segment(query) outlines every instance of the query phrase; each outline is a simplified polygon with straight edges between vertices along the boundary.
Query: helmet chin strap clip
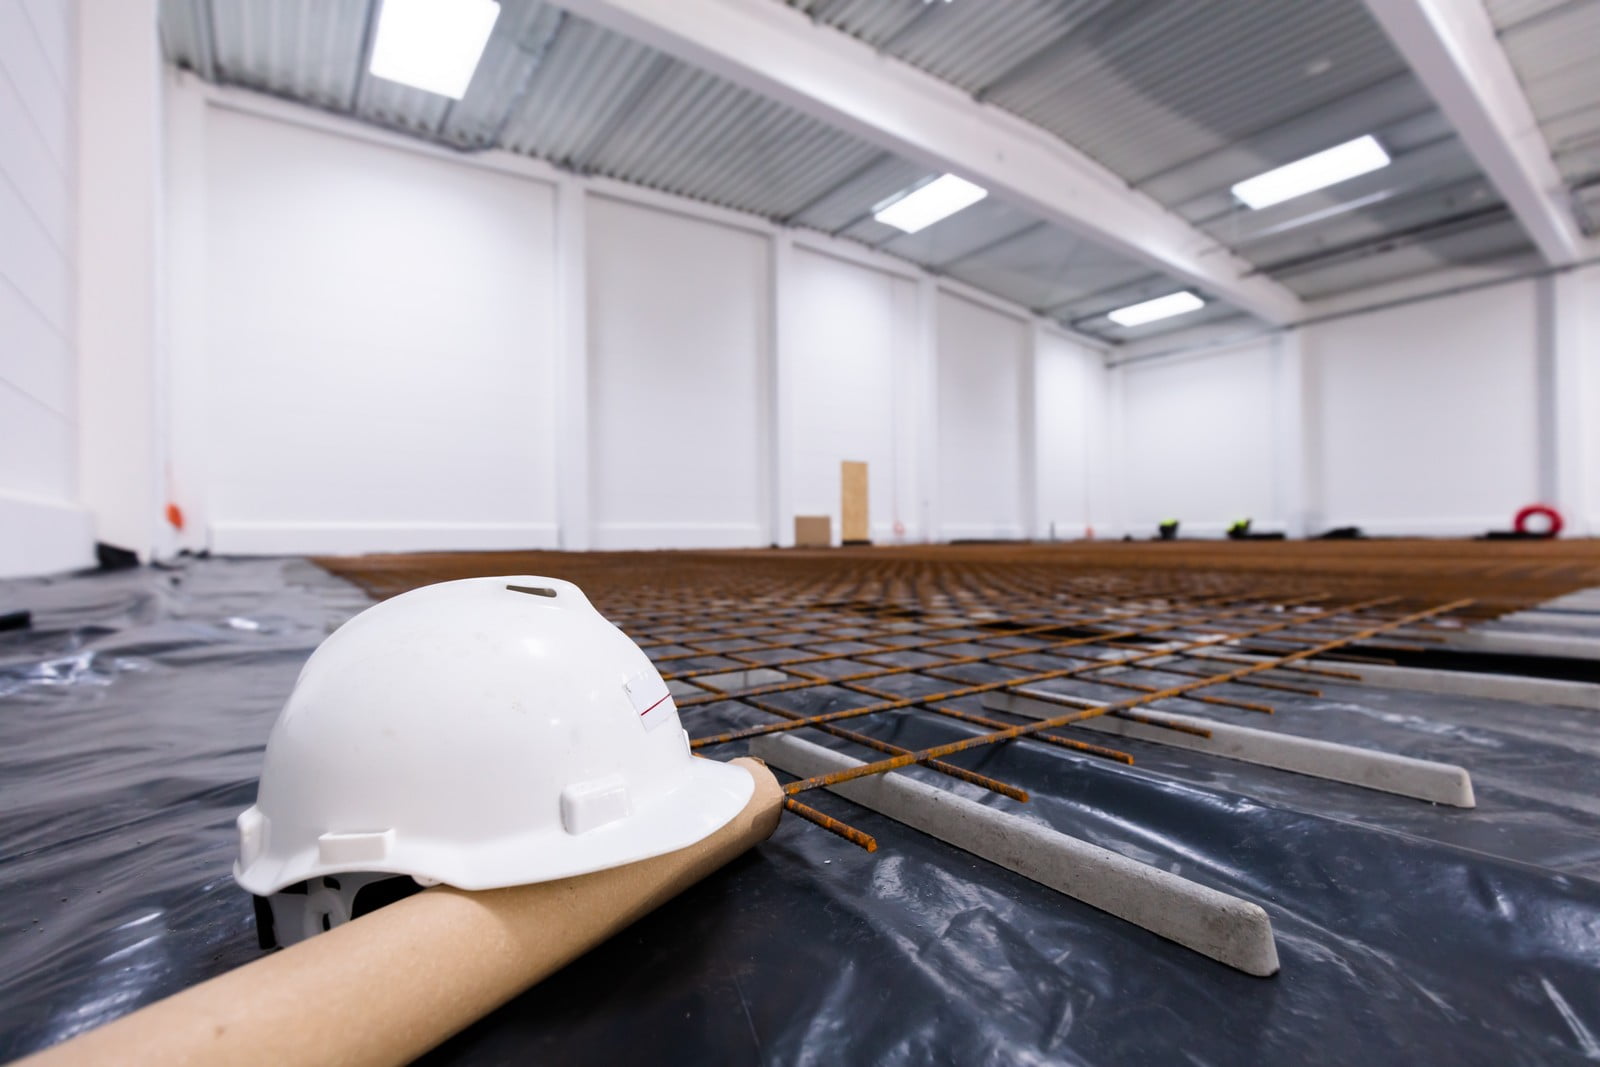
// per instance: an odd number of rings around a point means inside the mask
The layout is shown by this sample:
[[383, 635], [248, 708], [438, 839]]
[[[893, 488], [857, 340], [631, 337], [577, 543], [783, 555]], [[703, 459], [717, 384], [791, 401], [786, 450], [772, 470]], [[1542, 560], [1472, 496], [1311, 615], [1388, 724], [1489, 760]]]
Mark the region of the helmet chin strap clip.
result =
[[347, 872], [308, 879], [265, 897], [255, 897], [258, 940], [263, 949], [283, 947], [306, 939], [439, 883], [387, 872]]

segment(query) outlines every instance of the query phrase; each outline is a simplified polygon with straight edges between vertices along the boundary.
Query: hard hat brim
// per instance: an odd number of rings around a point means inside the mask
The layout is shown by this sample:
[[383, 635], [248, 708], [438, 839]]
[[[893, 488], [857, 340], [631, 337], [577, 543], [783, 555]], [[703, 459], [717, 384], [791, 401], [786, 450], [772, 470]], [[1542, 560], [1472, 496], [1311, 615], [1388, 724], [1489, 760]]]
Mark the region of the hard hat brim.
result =
[[267, 896], [312, 878], [355, 871], [386, 872], [407, 875], [468, 890], [485, 890], [561, 879], [625, 865], [688, 847], [721, 829], [745, 807], [754, 791], [754, 779], [741, 768], [707, 759], [694, 758], [679, 784], [670, 792], [652, 802], [647, 808], [581, 834], [568, 834], [557, 825], [508, 839], [488, 840], [464, 846], [460, 843], [399, 839], [380, 861], [325, 863], [314, 848], [291, 855], [274, 854], [271, 844], [247, 866], [234, 865], [234, 878], [241, 887], [258, 896]]

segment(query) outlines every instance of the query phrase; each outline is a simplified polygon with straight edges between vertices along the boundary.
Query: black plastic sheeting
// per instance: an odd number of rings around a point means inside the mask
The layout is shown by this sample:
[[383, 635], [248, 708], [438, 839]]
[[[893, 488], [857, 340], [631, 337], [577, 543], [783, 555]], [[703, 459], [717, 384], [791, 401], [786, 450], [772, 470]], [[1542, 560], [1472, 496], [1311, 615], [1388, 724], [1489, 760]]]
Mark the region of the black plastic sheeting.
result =
[[[1464, 812], [1129, 741], [1139, 766], [1120, 767], [1026, 741], [980, 751], [971, 765], [1031, 790], [1031, 804], [984, 800], [1265, 906], [1274, 921], [1283, 971], [1273, 979], [1252, 979], [836, 798], [816, 802], [879, 838], [872, 855], [792, 818], [768, 842], [432, 1053], [436, 1063], [1171, 1063], [1331, 1062], [1580, 1063], [1600, 1056], [1600, 713], [1342, 687], [1320, 698], [1277, 699], [1281, 727], [1466, 764], [1474, 773], [1480, 807]], [[252, 801], [264, 739], [301, 663], [331, 627], [363, 605], [359, 592], [300, 561], [204, 561], [173, 571], [147, 570], [0, 584], [0, 610], [32, 610], [33, 629], [0, 634], [0, 1060], [40, 1048], [258, 956], [249, 898], [231, 882], [235, 815]], [[962, 736], [960, 728], [904, 715], [869, 718], [869, 729], [913, 746]], [[720, 704], [685, 716], [692, 733], [766, 718], [744, 707]], [[807, 711], [864, 699], [825, 689], [792, 696]]]

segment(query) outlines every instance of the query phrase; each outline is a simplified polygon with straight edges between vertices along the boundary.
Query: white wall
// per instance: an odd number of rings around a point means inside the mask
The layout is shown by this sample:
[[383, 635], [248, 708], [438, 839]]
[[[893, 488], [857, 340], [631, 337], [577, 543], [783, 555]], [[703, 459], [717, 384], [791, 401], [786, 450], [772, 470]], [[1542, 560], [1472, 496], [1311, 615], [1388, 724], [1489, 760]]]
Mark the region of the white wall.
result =
[[1029, 522], [1023, 442], [1030, 437], [1032, 412], [1024, 409], [1025, 389], [1031, 386], [1031, 327], [1027, 322], [955, 294], [940, 292], [937, 315], [937, 402], [938, 528], [940, 539], [1025, 537]]
[[[875, 540], [956, 538], [1141, 533], [1174, 514], [1191, 534], [1218, 533], [1237, 516], [1294, 533], [1354, 522], [1375, 533], [1474, 533], [1499, 524], [1550, 486], [1572, 484], [1576, 512], [1595, 510], [1600, 384], [1600, 270], [1495, 287], [1127, 363], [1107, 372], [1100, 350], [1042, 326], [1027, 313], [857, 246], [497, 153], [463, 159], [352, 124], [191, 81], [173, 95], [200, 118], [172, 121], [168, 147], [174, 346], [171, 426], [193, 424], [195, 410], [215, 406], [204, 433], [174, 429], [173, 457], [219, 550], [278, 551], [561, 544], [600, 547], [738, 546], [788, 541], [794, 513], [838, 515], [838, 461], [868, 461]], [[377, 217], [386, 213], [424, 220], [411, 248]], [[292, 166], [316, 175], [304, 196], [270, 168]], [[351, 441], [349, 412], [372, 409], [367, 440]], [[286, 455], [275, 438], [291, 423], [301, 436]], [[1123, 349], [1118, 358], [1148, 356], [1155, 343]], [[198, 341], [180, 335], [203, 320]], [[360, 371], [384, 365], [384, 382]]]
[[911, 367], [917, 343], [917, 286], [912, 280], [817, 251], [802, 248], [794, 250], [784, 295], [787, 302], [782, 343], [787, 367], [783, 398], [790, 424], [787, 474], [794, 514], [831, 516], [835, 541], [840, 538], [841, 460], [868, 463], [870, 536], [876, 543], [904, 539], [915, 520], [914, 490], [901, 428], [913, 409], [905, 400], [915, 389]]
[[76, 296], [76, 81], [74, 5], [68, 0], [0, 0], [0, 260], [0, 576], [68, 569], [92, 563], [92, 531], [87, 513], [77, 505]]
[[1037, 467], [1040, 535], [1065, 539], [1089, 536], [1115, 536], [1121, 527], [1112, 505], [1111, 439], [1115, 425], [1109, 379], [1101, 352], [1049, 330], [1037, 334], [1035, 393], [1035, 421], [1038, 455]]
[[1254, 529], [1282, 529], [1286, 522], [1280, 499], [1280, 463], [1289, 460], [1278, 449], [1275, 431], [1279, 350], [1271, 339], [1263, 338], [1245, 344], [1178, 357], [1129, 364], [1120, 368], [1124, 412], [1122, 428], [1122, 504], [1126, 521], [1136, 536], [1147, 536], [1163, 519], [1178, 518], [1184, 535], [1216, 535], [1237, 519], [1251, 517]]
[[1185, 532], [1205, 534], [1236, 514], [1308, 534], [1351, 524], [1377, 536], [1468, 536], [1510, 527], [1515, 512], [1531, 502], [1553, 503], [1565, 513], [1569, 535], [1590, 535], [1600, 526], [1600, 267], [1543, 277], [1491, 282], [1470, 275], [1454, 281], [1465, 288], [1428, 293], [1419, 282], [1401, 293], [1385, 288], [1312, 306], [1312, 324], [1295, 330], [1230, 339], [1225, 325], [1208, 345], [1203, 331], [1185, 339], [1192, 347], [1162, 352], [1159, 341], [1126, 349], [1112, 383], [1123, 391], [1124, 512], [1137, 531], [1165, 514], [1183, 519]]
[[206, 208], [203, 307], [183, 311], [205, 315], [204, 372], [208, 377], [208, 510], [213, 547], [220, 552], [352, 552], [408, 549], [554, 546], [556, 538], [552, 365], [555, 342], [554, 189], [546, 183], [214, 106], [205, 123]]
[[1540, 497], [1540, 341], [1535, 282], [1525, 281], [1331, 321], [1306, 329], [1304, 340], [1316, 509], [1327, 526], [1358, 525], [1370, 533], [1462, 535], [1509, 527], [1513, 512]]
[[598, 195], [588, 201], [588, 307], [591, 511], [595, 548], [750, 546], [767, 544], [768, 392], [771, 328], [767, 281], [770, 271], [768, 243], [760, 234]]
[[[1085, 472], [1106, 436], [1078, 432], [1083, 419], [1109, 419], [1100, 350], [1057, 337], [1047, 349], [1030, 314], [852, 244], [609, 181], [574, 177], [502, 152], [467, 158], [331, 117], [174, 74], [167, 90], [165, 187], [167, 480], [191, 524], [178, 543], [242, 554], [536, 546], [615, 548], [750, 546], [789, 542], [796, 513], [838, 515], [840, 460], [869, 463], [872, 534], [877, 541], [1019, 536], [1039, 528], [1036, 469], [1046, 468], [1059, 536], [1073, 536], [1109, 506], [1084, 498]], [[1040, 439], [1066, 456], [1035, 456], [1035, 360], [1048, 351], [1050, 403], [1079, 409], [1073, 431]]]

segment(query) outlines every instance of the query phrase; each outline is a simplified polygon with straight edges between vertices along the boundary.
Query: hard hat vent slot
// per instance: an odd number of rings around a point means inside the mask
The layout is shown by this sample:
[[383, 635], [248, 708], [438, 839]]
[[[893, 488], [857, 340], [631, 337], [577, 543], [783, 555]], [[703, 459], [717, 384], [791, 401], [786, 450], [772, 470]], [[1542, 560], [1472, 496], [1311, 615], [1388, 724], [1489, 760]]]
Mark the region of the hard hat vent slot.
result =
[[558, 595], [555, 589], [547, 587], [535, 587], [523, 586], [512, 584], [507, 584], [506, 588], [510, 591], [550, 598], [554, 598]]

